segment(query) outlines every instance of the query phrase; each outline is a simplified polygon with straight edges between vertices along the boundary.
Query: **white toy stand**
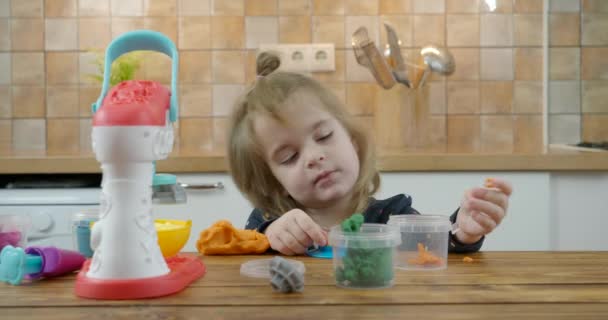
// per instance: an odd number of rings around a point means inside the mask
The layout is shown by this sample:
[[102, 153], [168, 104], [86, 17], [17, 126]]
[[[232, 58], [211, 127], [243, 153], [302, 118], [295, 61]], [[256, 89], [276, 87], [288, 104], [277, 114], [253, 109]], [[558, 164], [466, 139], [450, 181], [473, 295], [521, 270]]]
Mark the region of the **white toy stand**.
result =
[[[177, 77], [178, 55], [174, 44], [163, 34], [147, 30], [138, 30], [123, 34], [114, 40], [106, 50], [103, 87], [100, 97], [93, 105], [93, 122], [92, 137], [93, 149], [103, 173], [99, 221], [92, 227], [91, 246], [95, 252], [91, 260], [87, 261], [78, 275], [75, 290], [77, 296], [100, 299], [134, 299], [164, 296], [180, 291], [205, 274], [205, 267], [198, 257], [178, 256], [166, 260], [161, 253], [151, 212], [152, 188], [155, 173], [154, 161], [165, 159], [172, 150], [173, 140], [173, 123], [177, 118]], [[171, 92], [159, 83], [149, 81], [125, 81], [108, 90], [112, 61], [121, 55], [134, 50], [152, 50], [166, 53], [173, 61]]]

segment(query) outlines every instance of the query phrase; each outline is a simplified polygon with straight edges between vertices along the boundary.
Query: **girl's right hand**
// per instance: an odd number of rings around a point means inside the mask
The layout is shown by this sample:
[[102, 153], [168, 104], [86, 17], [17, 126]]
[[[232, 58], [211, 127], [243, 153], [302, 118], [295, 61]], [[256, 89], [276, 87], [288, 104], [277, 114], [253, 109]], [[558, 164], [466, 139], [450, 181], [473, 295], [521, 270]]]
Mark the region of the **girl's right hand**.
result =
[[305, 253], [308, 248], [315, 244], [324, 247], [327, 243], [327, 233], [303, 211], [299, 209], [292, 209], [270, 224], [266, 229], [265, 234], [269, 241], [271, 248], [285, 255], [295, 255]]

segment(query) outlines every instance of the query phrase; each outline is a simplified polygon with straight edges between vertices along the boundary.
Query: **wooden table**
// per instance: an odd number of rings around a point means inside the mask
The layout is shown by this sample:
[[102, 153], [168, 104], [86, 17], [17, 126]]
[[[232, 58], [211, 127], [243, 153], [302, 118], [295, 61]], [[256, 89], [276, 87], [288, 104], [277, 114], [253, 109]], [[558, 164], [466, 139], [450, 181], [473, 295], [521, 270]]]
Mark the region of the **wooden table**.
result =
[[304, 292], [295, 294], [274, 293], [267, 281], [243, 277], [239, 273], [241, 262], [269, 256], [202, 257], [209, 270], [205, 276], [180, 293], [157, 299], [130, 301], [100, 301], [77, 298], [73, 292], [74, 276], [43, 280], [26, 286], [16, 286], [0, 283], [0, 319], [129, 319], [141, 318], [152, 319], [346, 319], [401, 319], [405, 318], [430, 319], [608, 319], [608, 252], [484, 252], [471, 255], [473, 263], [462, 262], [463, 255], [450, 255], [448, 270], [427, 272], [397, 271], [395, 287], [378, 290], [348, 290], [335, 287], [331, 261], [304, 257], [295, 258], [305, 263], [307, 269]]

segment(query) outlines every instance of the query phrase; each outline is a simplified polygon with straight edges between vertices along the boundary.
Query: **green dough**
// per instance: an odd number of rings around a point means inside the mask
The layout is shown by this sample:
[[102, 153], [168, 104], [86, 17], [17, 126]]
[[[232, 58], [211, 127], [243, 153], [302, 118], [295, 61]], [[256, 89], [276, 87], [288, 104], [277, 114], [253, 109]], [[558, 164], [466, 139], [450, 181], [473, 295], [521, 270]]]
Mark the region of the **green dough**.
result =
[[[337, 266], [335, 272], [337, 281], [342, 285], [349, 287], [382, 287], [389, 286], [394, 276], [392, 263], [393, 247], [387, 247], [366, 248], [366, 240], [351, 240], [348, 246], [345, 250], [342, 260], [342, 266]], [[359, 232], [361, 225], [364, 219], [362, 214], [355, 214], [342, 222], [341, 227], [343, 232]]]

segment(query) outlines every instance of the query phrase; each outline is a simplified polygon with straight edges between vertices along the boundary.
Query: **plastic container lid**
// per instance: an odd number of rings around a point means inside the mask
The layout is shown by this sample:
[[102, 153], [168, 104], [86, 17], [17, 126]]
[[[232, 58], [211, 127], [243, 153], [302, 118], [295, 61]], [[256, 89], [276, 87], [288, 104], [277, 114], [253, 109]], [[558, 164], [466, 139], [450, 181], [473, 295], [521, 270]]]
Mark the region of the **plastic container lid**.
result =
[[399, 230], [396, 226], [381, 224], [365, 223], [361, 225], [359, 232], [343, 232], [340, 225], [332, 227], [329, 234], [329, 244], [335, 247], [364, 248], [382, 248], [393, 247], [401, 244], [401, 236]]
[[401, 232], [421, 233], [440, 232], [449, 232], [452, 228], [452, 224], [448, 216], [438, 215], [421, 215], [409, 214], [407, 215], [394, 215], [389, 218], [388, 224], [391, 225], [398, 226]]
[[[258, 259], [246, 262], [241, 265], [240, 271], [241, 275], [256, 278], [265, 278], [270, 279], [270, 263], [272, 259]], [[290, 259], [285, 259], [290, 263], [294, 264], [298, 271], [303, 274], [305, 273], [305, 267], [302, 262]]]
[[84, 226], [89, 227], [91, 223], [91, 222], [98, 221], [99, 219], [99, 210], [97, 209], [89, 209], [87, 210], [83, 210], [73, 214], [72, 219], [74, 225]]

